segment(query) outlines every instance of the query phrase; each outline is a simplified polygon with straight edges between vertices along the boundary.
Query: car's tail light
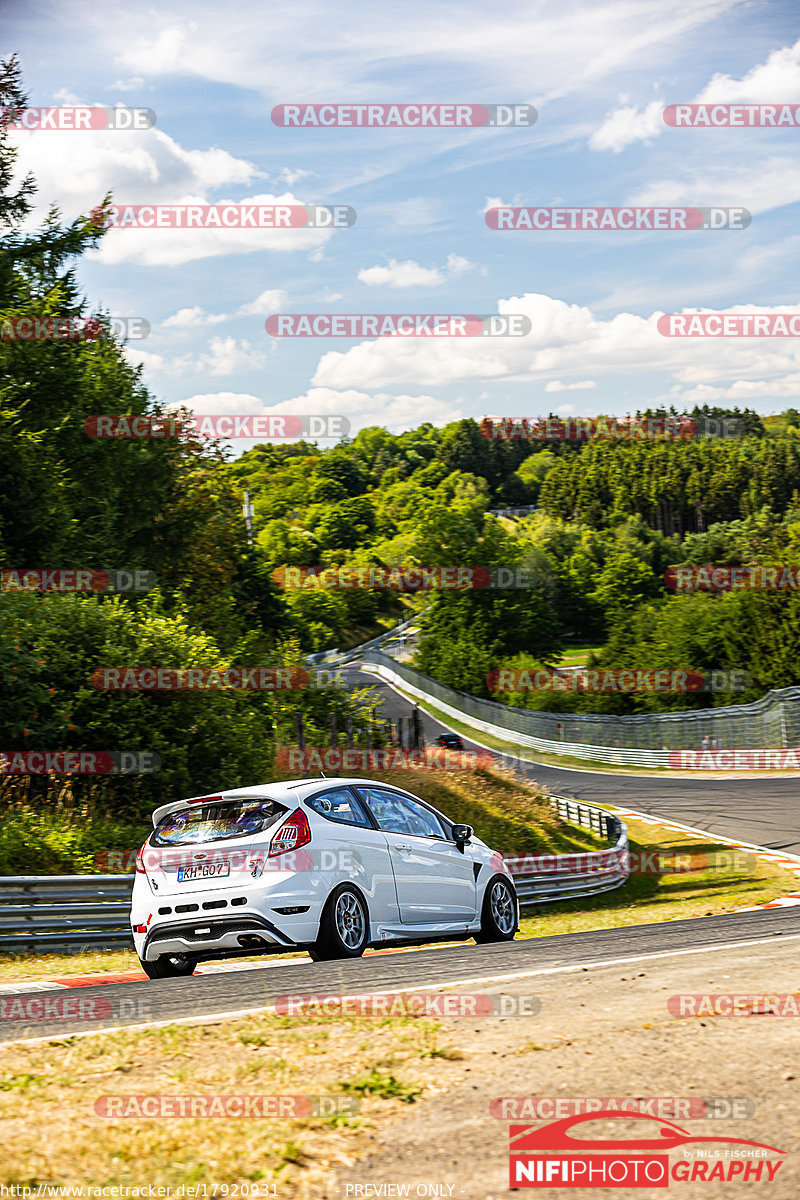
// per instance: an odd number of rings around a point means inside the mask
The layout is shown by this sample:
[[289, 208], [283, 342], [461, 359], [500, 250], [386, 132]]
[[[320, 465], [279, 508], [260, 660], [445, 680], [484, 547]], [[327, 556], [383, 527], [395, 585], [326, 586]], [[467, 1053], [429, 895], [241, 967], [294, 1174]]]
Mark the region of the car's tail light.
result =
[[298, 807], [287, 819], [273, 836], [270, 843], [269, 857], [290, 852], [308, 844], [311, 840], [311, 832], [305, 812]]
[[144, 856], [145, 846], [142, 846], [137, 855], [135, 866], [135, 873], [145, 873]]

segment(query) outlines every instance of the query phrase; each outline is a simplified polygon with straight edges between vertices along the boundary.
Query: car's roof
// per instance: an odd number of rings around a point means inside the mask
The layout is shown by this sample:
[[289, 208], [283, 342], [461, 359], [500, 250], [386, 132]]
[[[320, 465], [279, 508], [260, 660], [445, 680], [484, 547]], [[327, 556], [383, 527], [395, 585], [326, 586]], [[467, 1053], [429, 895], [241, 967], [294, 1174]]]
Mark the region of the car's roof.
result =
[[[154, 827], [167, 815], [188, 805], [200, 804], [204, 799], [209, 801], [245, 799], [273, 799], [279, 802], [291, 803], [299, 799], [303, 799], [308, 791], [317, 789], [321, 783], [327, 786], [339, 786], [351, 784], [375, 785], [378, 781], [357, 777], [317, 777], [274, 782], [234, 789], [222, 789], [218, 791], [173, 801], [159, 807], [151, 814]], [[378, 783], [378, 785], [391, 788], [395, 785]]]

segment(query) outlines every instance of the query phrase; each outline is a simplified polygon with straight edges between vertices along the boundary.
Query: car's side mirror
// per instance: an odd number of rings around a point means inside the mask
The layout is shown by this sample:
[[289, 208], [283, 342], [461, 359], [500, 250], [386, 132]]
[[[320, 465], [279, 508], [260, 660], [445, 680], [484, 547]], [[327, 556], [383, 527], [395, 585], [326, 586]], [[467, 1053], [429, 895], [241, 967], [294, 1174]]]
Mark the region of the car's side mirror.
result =
[[466, 824], [455, 824], [452, 828], [452, 836], [458, 848], [463, 852], [465, 844], [469, 842], [473, 835], [473, 828]]

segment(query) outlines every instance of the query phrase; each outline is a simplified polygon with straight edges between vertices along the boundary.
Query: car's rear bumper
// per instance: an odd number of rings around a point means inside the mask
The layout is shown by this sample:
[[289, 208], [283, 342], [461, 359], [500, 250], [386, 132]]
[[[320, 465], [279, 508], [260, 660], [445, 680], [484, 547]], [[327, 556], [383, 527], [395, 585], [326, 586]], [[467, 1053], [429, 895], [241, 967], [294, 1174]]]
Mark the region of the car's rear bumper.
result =
[[268, 949], [292, 949], [297, 943], [274, 923], [255, 913], [206, 920], [167, 922], [156, 926], [144, 936], [140, 956], [147, 961], [152, 961], [164, 954], [202, 955], [228, 951], [256, 953]]
[[[141, 959], [151, 962], [163, 954], [185, 954], [203, 958], [225, 957], [230, 954], [254, 953], [305, 946], [316, 940], [324, 900], [330, 889], [328, 881], [295, 875], [248, 889], [249, 894], [227, 899], [218, 891], [194, 892], [184, 897], [164, 896], [160, 903], [143, 880], [132, 896], [131, 923], [136, 951]], [[135, 932], [137, 926], [145, 926], [144, 932]]]

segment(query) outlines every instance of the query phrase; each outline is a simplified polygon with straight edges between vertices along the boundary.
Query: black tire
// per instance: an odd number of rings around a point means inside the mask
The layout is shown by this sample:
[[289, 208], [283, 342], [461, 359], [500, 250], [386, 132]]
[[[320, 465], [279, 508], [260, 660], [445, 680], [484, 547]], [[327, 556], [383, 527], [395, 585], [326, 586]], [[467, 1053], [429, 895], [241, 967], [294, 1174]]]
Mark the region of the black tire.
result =
[[190, 976], [194, 973], [197, 964], [195, 960], [185, 955], [166, 955], [161, 955], [155, 960], [149, 961], [140, 959], [141, 966], [150, 979], [159, 979]]
[[357, 958], [361, 956], [369, 943], [369, 915], [367, 903], [361, 892], [353, 886], [345, 884], [336, 888], [330, 895], [323, 911], [317, 942], [308, 951], [313, 961], [327, 961], [345, 958]]
[[480, 931], [475, 937], [476, 942], [484, 943], [512, 941], [518, 928], [518, 901], [514, 887], [506, 877], [498, 875], [491, 879], [485, 891], [482, 909]]

